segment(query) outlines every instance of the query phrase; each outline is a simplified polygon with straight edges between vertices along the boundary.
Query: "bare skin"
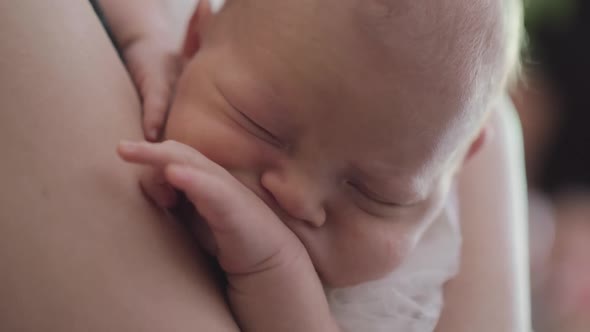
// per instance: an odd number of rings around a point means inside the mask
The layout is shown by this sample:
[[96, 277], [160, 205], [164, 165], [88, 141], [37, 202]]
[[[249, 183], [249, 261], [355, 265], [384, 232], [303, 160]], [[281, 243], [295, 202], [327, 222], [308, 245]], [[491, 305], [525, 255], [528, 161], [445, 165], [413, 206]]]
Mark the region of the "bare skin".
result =
[[20, 0], [0, 3], [0, 70], [3, 74], [0, 79], [0, 150], [3, 156], [0, 165], [0, 178], [4, 188], [0, 192], [0, 309], [0, 331], [238, 331], [237, 327], [204, 261], [182, 230], [146, 202], [137, 185], [136, 169], [124, 165], [112, 150], [120, 138], [141, 139], [139, 104], [131, 83], [87, 2], [55, 1], [49, 3]]
[[[0, 39], [10, 41], [9, 45], [4, 42], [0, 46], [2, 48], [3, 60], [9, 60], [10, 66], [2, 66], [3, 73], [8, 73], [10, 80], [0, 79], [2, 93], [20, 91], [16, 96], [12, 92], [1, 98], [3, 107], [14, 112], [3, 113], [2, 124], [3, 152], [6, 152], [9, 157], [15, 157], [12, 162], [3, 165], [2, 171], [17, 169], [26, 173], [35, 167], [30, 164], [57, 167], [38, 173], [39, 180], [50, 180], [59, 184], [57, 193], [68, 199], [58, 200], [59, 203], [27, 204], [27, 209], [20, 209], [18, 203], [21, 199], [30, 202], [31, 197], [30, 184], [35, 182], [27, 182], [29, 186], [18, 187], [24, 183], [8, 176], [2, 180], [11, 188], [10, 192], [2, 191], [2, 234], [8, 234], [7, 240], [2, 242], [12, 252], [30, 253], [33, 257], [35, 252], [59, 252], [59, 257], [51, 260], [61, 271], [76, 270], [76, 278], [72, 274], [56, 276], [50, 272], [53, 270], [37, 263], [40, 258], [31, 261], [31, 266], [21, 265], [15, 255], [8, 259], [9, 250], [2, 250], [2, 271], [12, 270], [14, 278], [7, 279], [9, 276], [5, 274], [2, 277], [2, 294], [10, 294], [1, 298], [2, 313], [6, 313], [6, 317], [2, 316], [1, 324], [9, 324], [2, 326], [2, 329], [13, 330], [13, 327], [26, 321], [28, 325], [22, 329], [34, 331], [40, 330], [51, 330], [50, 326], [55, 326], [56, 331], [66, 330], [78, 322], [88, 328], [87, 330], [133, 330], [149, 331], [151, 329], [155, 331], [162, 330], [164, 324], [167, 329], [174, 329], [174, 325], [180, 329], [202, 328], [213, 332], [221, 329], [214, 324], [225, 321], [222, 314], [219, 320], [211, 319], [212, 325], [199, 325], [204, 323], [203, 316], [194, 313], [205, 312], [212, 314], [206, 309], [215, 308], [216, 301], [199, 301], [189, 298], [188, 294], [197, 294], [188, 290], [195, 287], [193, 278], [192, 282], [178, 277], [178, 271], [192, 270], [189, 255], [182, 248], [178, 250], [185, 259], [175, 259], [175, 253], [157, 260], [148, 273], [157, 272], [156, 275], [162, 275], [162, 280], [171, 281], [171, 289], [161, 289], [162, 283], [140, 282], [149, 276], [139, 275], [135, 270], [130, 271], [129, 268], [113, 260], [113, 255], [107, 255], [103, 248], [128, 248], [131, 246], [138, 257], [143, 257], [152, 263], [149, 257], [162, 255], [161, 248], [154, 250], [154, 243], [164, 243], [175, 248], [179, 239], [177, 231], [166, 237], [168, 227], [145, 228], [144, 218], [152, 221], [151, 212], [144, 202], [139, 200], [130, 173], [121, 173], [121, 164], [109, 160], [112, 145], [108, 149], [100, 144], [96, 158], [89, 158], [86, 163], [80, 163], [79, 155], [88, 156], [89, 146], [74, 140], [79, 138], [56, 129], [44, 128], [35, 124], [58, 119], [75, 129], [78, 126], [77, 120], [84, 119], [80, 121], [83, 129], [92, 129], [98, 121], [106, 121], [110, 128], [120, 128], [112, 133], [109, 130], [106, 135], [111, 138], [111, 144], [118, 139], [116, 132], [120, 132], [120, 136], [136, 139], [140, 137], [139, 128], [133, 129], [130, 122], [136, 116], [135, 113], [124, 113], [129, 118], [121, 118], [125, 116], [114, 115], [110, 107], [91, 107], [113, 97], [120, 102], [113, 102], [112, 108], [117, 108], [118, 113], [123, 108], [137, 109], [137, 101], [129, 92], [122, 97], [120, 91], [130, 91], [128, 83], [121, 84], [128, 88], [118, 89], [117, 86], [108, 86], [96, 84], [105, 81], [112, 85], [114, 81], [125, 81], [121, 70], [110, 69], [100, 75], [107, 75], [107, 79], [99, 80], [93, 71], [93, 80], [86, 80], [84, 77], [76, 77], [76, 85], [65, 83], [72, 81], [70, 76], [63, 78], [62, 67], [55, 62], [49, 64], [51, 74], [58, 74], [58, 81], [52, 80], [50, 85], [46, 81], [36, 82], [34, 85], [30, 78], [31, 76], [18, 70], [15, 64], [31, 65], [31, 60], [24, 61], [20, 55], [5, 56], [5, 50], [23, 49], [22, 45], [13, 44], [17, 39], [10, 32], [14, 33], [14, 27], [21, 27], [17, 22], [9, 20], [12, 14], [16, 18], [24, 15], [31, 18], [31, 11], [23, 10], [21, 0], [19, 12], [15, 10], [16, 4], [3, 4], [1, 13], [6, 13], [0, 22], [3, 22], [3, 31], [8, 37]], [[73, 193], [78, 193], [79, 185], [76, 179], [87, 179], [90, 174], [88, 169], [95, 169], [95, 166], [106, 160], [107, 178], [111, 178], [118, 184], [105, 188], [103, 183], [86, 186], [93, 199], [84, 199]], [[153, 291], [154, 286], [158, 294], [161, 291], [162, 296], [172, 291], [174, 298], [167, 305], [151, 304], [162, 311], [145, 308], [146, 298], [143, 292], [126, 293], [122, 291], [128, 288], [128, 280], [133, 279], [139, 289]], [[117, 275], [112, 281], [112, 292], [104, 292], [102, 288], [88, 287], [89, 283], [81, 279], [79, 272], [81, 266], [89, 269], [81, 276], [97, 274], [93, 272], [103, 273], [111, 270]], [[65, 51], [75, 52], [80, 49], [98, 51], [89, 63], [96, 61], [105, 65], [106, 68], [119, 66], [112, 55], [111, 62], [105, 64], [97, 59], [107, 47], [105, 41], [101, 46], [88, 46], [94, 43], [94, 39], [101, 40], [105, 37], [99, 33], [96, 25], [94, 28], [88, 28], [102, 38], [88, 38], [92, 43], [85, 44], [84, 42], [76, 44], [76, 47], [66, 47]], [[30, 91], [22, 86], [30, 87], [32, 91], [46, 91], [48, 87], [70, 88], [74, 97], [69, 103], [73, 104], [63, 105], [63, 100], [53, 100], [48, 104], [44, 94], [31, 96]], [[54, 49], [58, 41], [47, 37], [44, 34], [30, 35], [23, 39], [19, 29], [20, 42], [25, 42], [25, 49], [38, 50], [33, 46], [42, 41], [49, 44], [39, 50], [38, 54], [48, 55], [48, 51]], [[89, 224], [106, 226], [98, 235], [93, 233], [90, 238], [87, 225], [80, 225], [79, 219], [88, 218], [88, 211], [111, 211], [104, 214], [119, 220], [113, 220], [112, 224], [109, 218], [100, 218], [100, 224], [90, 220]], [[17, 220], [16, 217], [26, 225], [37, 219], [37, 215], [44, 214], [45, 211], [53, 212], [44, 216], [44, 223], [54, 220], [63, 224], [57, 228], [55, 224], [51, 227], [37, 228], [12, 227], [21, 223], [10, 224], [6, 220]], [[64, 21], [78, 27], [83, 22], [93, 21], [88, 16], [79, 16], [80, 21], [71, 22], [64, 18], [71, 18], [68, 11], [59, 5], [59, 9], [49, 13], [56, 13], [62, 23]], [[67, 259], [76, 255], [70, 251], [83, 252], [88, 250], [91, 257], [99, 257], [98, 266], [90, 266], [78, 260]], [[43, 23], [39, 30], [64, 34], [65, 31], [52, 26], [56, 23], [41, 19], [47, 17], [47, 12], [38, 8], [39, 22]], [[503, 308], [505, 312], [516, 312], [511, 309], [513, 301], [505, 301], [515, 294], [499, 292], [505, 295], [494, 297], [495, 308]], [[76, 238], [91, 239], [90, 243], [95, 245], [90, 247], [79, 242], [65, 242], [54, 237], [68, 230], [69, 234], [75, 234]], [[502, 251], [503, 255], [493, 254], [486, 250], [487, 256], [479, 257], [486, 262], [502, 262], [510, 253]], [[32, 149], [24, 148], [27, 158], [15, 158], [22, 155], [23, 149], [17, 149], [11, 142], [20, 143], [23, 139], [34, 142]], [[89, 97], [80, 82], [86, 82], [91, 87], [96, 85], [101, 92], [101, 97]], [[72, 144], [80, 149], [59, 153], [60, 149], [48, 156], [44, 151], [57, 146], [72, 146]], [[51, 286], [40, 284], [35, 288], [30, 287], [33, 276], [43, 276], [43, 280], [54, 280]], [[71, 112], [64, 113], [63, 109], [78, 112], [86, 107], [97, 112], [86, 112], [69, 122], [68, 118]], [[21, 302], [13, 300], [18, 299], [33, 299], [35, 294], [46, 293], [41, 302], [19, 304]], [[510, 277], [514, 268], [512, 265], [497, 264], [506, 268], [505, 276], [508, 283], [516, 279]], [[112, 187], [123, 192], [122, 196], [131, 198], [129, 201], [112, 198]], [[14, 130], [15, 124], [21, 124], [24, 128], [36, 128], [36, 131], [23, 136], [23, 131]], [[126, 206], [136, 206], [140, 211], [148, 211], [137, 216], [141, 222], [134, 222], [135, 219], [128, 216], [134, 216], [138, 212], [131, 208], [122, 208], [121, 202]], [[82, 164], [82, 170], [64, 168], [62, 163], [71, 164], [73, 159], [77, 165]], [[111, 238], [122, 230], [127, 234], [139, 234], [131, 239], [125, 237], [125, 241], [121, 241], [122, 235]], [[35, 68], [45, 68], [41, 56], [33, 56], [33, 62], [38, 64]], [[76, 211], [63, 211], [63, 205], [81, 206], [88, 209], [76, 209]], [[50, 135], [61, 139], [53, 142], [52, 146], [44, 141], [48, 136], [43, 134], [50, 133]], [[104, 138], [106, 132], [95, 128], [88, 133], [94, 133], [95, 136]], [[498, 229], [509, 230], [511, 223], [507, 221], [498, 225]], [[14, 238], [29, 239], [26, 247], [20, 245], [22, 241], [15, 241]], [[53, 54], [61, 59], [69, 52], [62, 53], [56, 50]], [[154, 311], [163, 314], [156, 319], [147, 321], [146, 318], [154, 317]], [[80, 60], [80, 69], [88, 65], [88, 59]], [[22, 121], [23, 114], [32, 114], [27, 123]], [[85, 293], [63, 292], [69, 289], [84, 290]], [[66, 176], [57, 176], [55, 170], [65, 170]], [[465, 317], [461, 317], [454, 322], [460, 327]], [[480, 234], [480, 239], [493, 242], [493, 239]], [[498, 286], [492, 283], [486, 284], [491, 291]], [[84, 318], [75, 319], [77, 313], [84, 312]], [[44, 109], [53, 111], [48, 114], [34, 110]], [[19, 319], [20, 316], [12, 313], [22, 313], [26, 319]], [[59, 292], [47, 292], [49, 286]], [[121, 315], [121, 307], [125, 307], [125, 315]], [[93, 139], [93, 154], [97, 147]], [[68, 66], [77, 68], [78, 65], [69, 63]], [[499, 231], [493, 238], [502, 237]], [[480, 299], [489, 304], [492, 300]], [[523, 331], [519, 328], [513, 328], [514, 331]], [[477, 228], [478, 223], [474, 223], [472, 227]], [[213, 310], [213, 317], [219, 313]], [[12, 27], [13, 29], [4, 29], [5, 26]], [[66, 299], [64, 293], [71, 294]], [[35, 5], [26, 4], [32, 9]], [[104, 111], [112, 112], [105, 116]], [[145, 258], [141, 251], [146, 251]], [[10, 310], [3, 310], [10, 305]], [[75, 72], [66, 75], [77, 75]], [[4, 200], [4, 197], [9, 197], [10, 200]], [[169, 250], [164, 250], [164, 253], [170, 253]], [[95, 200], [103, 200], [100, 204]], [[82, 97], [76, 97], [79, 92]], [[26, 101], [27, 107], [22, 107]], [[126, 228], [121, 229], [122, 223]], [[89, 66], [96, 70], [96, 66]], [[31, 247], [39, 248], [35, 251]], [[473, 317], [474, 320], [481, 315]], [[46, 94], [52, 94], [50, 90]], [[195, 305], [201, 303], [201, 307]]]
[[[481, 147], [486, 132], [481, 127], [490, 102], [501, 88], [501, 80], [489, 83], [484, 73], [507, 71], [497, 44], [486, 45], [482, 52], [466, 56], [462, 49], [483, 41], [499, 22], [491, 18], [487, 24], [456, 25], [445, 15], [435, 15], [436, 20], [412, 30], [418, 22], [426, 21], [421, 6], [407, 6], [396, 20], [375, 16], [370, 5], [354, 0], [313, 2], [301, 7], [294, 1], [259, 1], [229, 2], [225, 10], [213, 18], [201, 3], [189, 25], [183, 52], [189, 59], [179, 79], [171, 107], [165, 137], [189, 145], [229, 172], [267, 204], [304, 244], [323, 282], [332, 287], [345, 287], [384, 277], [400, 263], [441, 210], [452, 182], [461, 165]], [[459, 15], [498, 15], [500, 10], [477, 7], [469, 12], [462, 10]], [[446, 12], [460, 6], [449, 1], [441, 6]], [[413, 34], [425, 34], [432, 30], [444, 31], [418, 39]], [[365, 28], [380, 37], [368, 39]], [[443, 53], [429, 60], [427, 54]], [[323, 17], [330, 12], [330, 21]]]
[[[395, 175], [380, 181], [393, 181], [401, 191], [378, 196], [410, 201], [416, 196], [416, 184], [427, 182], [424, 197], [407, 209], [406, 220], [423, 220], [440, 203], [445, 191], [445, 177], [454, 174], [448, 159], [441, 159], [429, 153], [433, 151], [465, 159], [456, 142], [458, 136], [464, 138], [467, 124], [454, 122], [454, 111], [473, 112], [462, 107], [484, 107], [482, 100], [472, 101], [471, 92], [459, 83], [470, 82], [470, 74], [478, 70], [462, 68], [455, 77], [437, 63], [429, 63], [434, 89], [441, 80], [456, 80], [451, 86], [458, 88], [421, 97], [419, 92], [408, 88], [394, 100], [379, 100], [380, 87], [396, 86], [381, 75], [373, 76], [373, 66], [362, 67], [334, 54], [355, 54], [358, 59], [368, 60], [363, 52], [337, 52], [346, 45], [355, 45], [354, 29], [326, 37], [319, 31], [331, 31], [329, 27], [317, 22], [306, 12], [290, 15], [270, 15], [271, 19], [257, 16], [262, 10], [293, 14], [299, 10], [284, 3], [275, 7], [267, 2], [231, 3], [239, 14], [226, 14], [221, 23], [198, 10], [192, 18], [185, 44], [185, 55], [192, 57], [181, 79], [166, 136], [194, 146], [213, 162], [221, 165], [274, 210], [305, 245], [323, 281], [333, 285], [349, 285], [378, 276], [394, 266], [401, 257], [387, 256], [389, 248], [417, 236], [421, 224], [403, 223], [389, 227], [372, 222], [380, 219], [400, 222], [398, 213], [387, 216], [382, 209], [360, 205], [373, 212], [369, 216], [353, 213], [357, 200], [346, 201], [345, 195], [335, 196], [342, 189], [329, 187], [333, 177], [342, 161], [377, 160], [382, 169], [392, 170], [391, 159], [383, 158], [379, 145], [394, 151]], [[428, 119], [436, 126], [446, 122], [454, 131], [438, 128], [423, 129], [424, 123], [413, 113], [410, 121], [404, 110], [414, 109], [416, 100], [425, 102], [419, 110], [437, 109]], [[421, 71], [402, 55], [400, 64], [387, 62], [386, 69], [411, 67], [394, 77], [411, 85], [417, 78], [411, 74]], [[296, 38], [315, 26], [315, 41], [322, 44], [325, 53], [303, 52], [319, 46], [310, 41]], [[403, 135], [415, 135], [409, 128], [422, 128], [426, 133], [444, 133], [433, 138], [427, 135], [412, 140]], [[341, 254], [349, 245], [339, 247], [338, 243], [355, 243], [354, 252]], [[296, 82], [313, 82], [314, 94]], [[298, 309], [282, 302], [278, 307], [292, 313]], [[296, 146], [297, 155], [283, 150], [282, 145]], [[440, 48], [440, 44], [433, 42], [412, 46]], [[479, 137], [473, 143], [469, 155], [482, 145]], [[365, 74], [362, 87], [355, 85], [355, 79]], [[444, 169], [430, 168], [431, 158]], [[355, 105], [363, 111], [361, 116], [349, 105]], [[413, 45], [401, 35], [402, 45]], [[323, 169], [322, 178], [311, 170]], [[218, 243], [220, 251], [227, 253], [225, 245]], [[463, 43], [452, 38], [444, 43]], [[320, 55], [332, 54], [329, 62]], [[385, 188], [376, 186], [376, 192], [383, 193]], [[277, 29], [262, 29], [273, 23]], [[396, 110], [386, 109], [391, 104], [398, 106]], [[368, 191], [375, 193], [375, 187], [368, 185]], [[258, 40], [254, 47], [246, 41]], [[478, 106], [461, 104], [458, 99]], [[274, 314], [260, 319], [273, 320]], [[394, 89], [389, 92], [397, 97], [398, 90]], [[428, 107], [435, 100], [438, 108]], [[388, 172], [364, 171], [384, 175]], [[375, 196], [363, 192], [372, 201]], [[297, 19], [306, 17], [304, 25]], [[392, 131], [390, 123], [399, 125]], [[197, 197], [194, 204], [202, 208]], [[339, 16], [334, 14], [332, 20], [337, 21]], [[423, 149], [434, 143], [435, 148]], [[364, 100], [363, 109], [357, 103]], [[395, 253], [404, 252], [397, 247]], [[385, 59], [374, 54], [376, 59]]]

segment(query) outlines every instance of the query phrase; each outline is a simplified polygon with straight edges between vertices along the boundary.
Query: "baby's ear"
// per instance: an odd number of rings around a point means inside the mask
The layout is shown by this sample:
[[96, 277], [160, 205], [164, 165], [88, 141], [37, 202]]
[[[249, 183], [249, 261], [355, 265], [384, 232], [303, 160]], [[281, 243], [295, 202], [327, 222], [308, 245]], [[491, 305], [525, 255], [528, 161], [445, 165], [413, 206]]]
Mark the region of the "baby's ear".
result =
[[468, 149], [466, 154], [464, 158], [464, 163], [468, 161], [480, 151], [490, 139], [492, 135], [492, 129], [489, 123], [486, 123], [482, 128], [476, 137], [472, 142]]
[[203, 31], [207, 23], [211, 18], [213, 14], [209, 0], [199, 0], [198, 4], [189, 22], [183, 45], [183, 56], [186, 60], [192, 58], [196, 52], [200, 49], [202, 40]]

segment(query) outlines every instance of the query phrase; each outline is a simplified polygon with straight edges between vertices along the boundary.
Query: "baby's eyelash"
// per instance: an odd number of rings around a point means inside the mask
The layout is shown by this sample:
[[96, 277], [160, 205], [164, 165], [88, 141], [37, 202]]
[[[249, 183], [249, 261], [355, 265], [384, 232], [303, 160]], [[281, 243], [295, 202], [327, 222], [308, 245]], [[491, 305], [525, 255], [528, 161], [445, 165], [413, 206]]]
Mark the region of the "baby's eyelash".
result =
[[350, 186], [352, 187], [366, 198], [373, 202], [384, 206], [391, 207], [398, 207], [401, 205], [396, 203], [385, 201], [377, 196], [376, 194], [366, 188], [366, 186], [357, 183], [352, 181], [347, 181], [346, 183]]
[[264, 137], [263, 139], [276, 146], [280, 148], [282, 147], [281, 141], [272, 133], [268, 130], [263, 127], [242, 112], [236, 109], [237, 112], [252, 126], [258, 131], [261, 132]]
[[216, 83], [215, 86], [222, 97], [223, 97], [232, 110], [232, 111], [237, 113], [247, 122], [249, 126], [253, 127], [259, 133], [251, 133], [260, 139], [265, 141], [279, 148], [283, 148], [283, 145], [276, 135], [257, 123], [244, 113], [231, 102], [227, 97], [223, 91]]

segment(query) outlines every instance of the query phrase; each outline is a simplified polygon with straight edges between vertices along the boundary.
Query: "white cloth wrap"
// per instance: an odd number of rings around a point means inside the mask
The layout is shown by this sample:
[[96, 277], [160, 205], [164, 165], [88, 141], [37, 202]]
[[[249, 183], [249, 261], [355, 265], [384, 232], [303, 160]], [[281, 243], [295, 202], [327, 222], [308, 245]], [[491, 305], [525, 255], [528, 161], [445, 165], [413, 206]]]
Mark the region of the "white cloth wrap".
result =
[[326, 289], [326, 293], [331, 309], [343, 331], [348, 332], [429, 332], [434, 330], [443, 307], [443, 284], [457, 274], [459, 266], [461, 240], [457, 212], [457, 206], [454, 202], [447, 206], [439, 218], [430, 226], [409, 256], [390, 275], [383, 279], [348, 288], [334, 289]]

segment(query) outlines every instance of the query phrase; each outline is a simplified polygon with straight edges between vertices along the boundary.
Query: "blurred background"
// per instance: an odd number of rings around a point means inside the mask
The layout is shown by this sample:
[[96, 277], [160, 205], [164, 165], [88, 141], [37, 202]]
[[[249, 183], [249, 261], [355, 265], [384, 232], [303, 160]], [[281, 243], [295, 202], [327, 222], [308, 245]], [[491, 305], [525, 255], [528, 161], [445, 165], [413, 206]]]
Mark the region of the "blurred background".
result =
[[590, 332], [590, 0], [526, 0], [526, 25], [528, 33], [528, 44], [525, 57], [524, 80], [514, 89], [512, 96], [523, 123], [530, 201], [531, 286], [534, 329], [538, 332]]

